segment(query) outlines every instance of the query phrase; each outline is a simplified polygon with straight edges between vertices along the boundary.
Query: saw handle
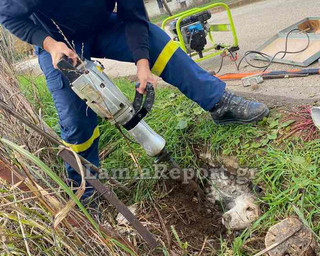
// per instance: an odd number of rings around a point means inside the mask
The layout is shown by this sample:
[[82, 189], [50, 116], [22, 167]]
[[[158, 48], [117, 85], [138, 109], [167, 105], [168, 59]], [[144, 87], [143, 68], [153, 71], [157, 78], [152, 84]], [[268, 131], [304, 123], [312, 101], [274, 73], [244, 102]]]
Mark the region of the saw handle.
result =
[[[134, 97], [133, 107], [135, 111], [135, 113], [138, 113], [140, 111], [142, 107], [148, 112], [150, 112], [154, 103], [155, 97], [155, 93], [154, 86], [150, 83], [148, 81], [146, 88], [146, 94], [144, 102], [143, 103], [144, 95], [140, 93], [136, 90], [135, 99]], [[141, 83], [137, 83], [135, 87], [137, 88], [135, 89], [139, 88], [140, 84]]]
[[[132, 119], [124, 125], [123, 126], [129, 131], [138, 125], [139, 122], [151, 111], [155, 98], [155, 94], [154, 87], [151, 83], [147, 83], [146, 90], [146, 94], [144, 102], [143, 103], [144, 95], [140, 93], [136, 90], [136, 92], [133, 104], [133, 108], [135, 112], [135, 113]], [[139, 88], [140, 84], [138, 82], [134, 87]]]
[[75, 68], [72, 64], [72, 60], [67, 57], [68, 56], [63, 56], [59, 61], [57, 64], [57, 67], [62, 71], [69, 69], [75, 69]]
[[62, 67], [66, 67], [65, 66], [70, 68], [74, 68], [73, 69], [78, 67], [81, 63], [82, 62], [78, 59], [77, 58], [77, 62], [76, 66], [73, 66], [73, 62], [72, 59], [71, 59], [64, 55], [60, 60], [57, 65], [60, 70], [59, 64], [60, 65], [62, 65]]
[[70, 60], [67, 56], [63, 56], [57, 64], [58, 69], [62, 72], [65, 77], [69, 80], [71, 84], [80, 76], [79, 72], [77, 68], [80, 64], [80, 62], [78, 62], [75, 68], [72, 63], [72, 62], [71, 58]]

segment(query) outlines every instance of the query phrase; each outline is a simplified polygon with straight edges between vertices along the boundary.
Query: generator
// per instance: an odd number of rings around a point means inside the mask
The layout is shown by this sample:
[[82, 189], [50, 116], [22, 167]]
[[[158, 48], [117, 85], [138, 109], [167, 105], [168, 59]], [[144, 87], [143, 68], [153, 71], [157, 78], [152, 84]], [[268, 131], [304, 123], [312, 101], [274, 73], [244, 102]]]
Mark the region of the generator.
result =
[[[200, 58], [203, 58], [203, 51], [207, 43], [207, 38], [206, 40], [207, 35], [210, 30], [210, 27], [207, 21], [211, 18], [211, 14], [208, 10], [203, 12], [199, 13], [186, 18], [181, 21], [180, 26], [181, 31], [183, 39], [185, 43], [187, 51], [190, 55], [194, 51], [198, 53]], [[178, 19], [173, 20], [175, 21], [170, 22], [169, 27], [170, 25], [170, 31], [175, 35], [174, 40], [179, 42], [177, 31], [177, 23]]]
[[[200, 8], [194, 8], [169, 17], [162, 22], [162, 30], [168, 30], [173, 35], [172, 38], [185, 52], [197, 62], [209, 59], [219, 55], [224, 55], [231, 54], [232, 57], [236, 56], [235, 52], [239, 50], [238, 40], [231, 12], [227, 4], [221, 3], [216, 3]], [[226, 12], [228, 17], [228, 23], [220, 24], [211, 23], [210, 21], [212, 17], [212, 9], [223, 8]], [[217, 42], [213, 35], [214, 32], [230, 32], [232, 39], [232, 43]]]

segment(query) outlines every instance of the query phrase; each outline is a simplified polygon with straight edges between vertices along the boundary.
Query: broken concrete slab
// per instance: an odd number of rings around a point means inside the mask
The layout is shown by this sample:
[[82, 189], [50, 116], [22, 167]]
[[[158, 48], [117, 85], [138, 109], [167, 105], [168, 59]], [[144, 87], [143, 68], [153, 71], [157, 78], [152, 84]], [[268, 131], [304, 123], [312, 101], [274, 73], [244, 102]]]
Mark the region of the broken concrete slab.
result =
[[266, 251], [269, 247], [270, 250], [267, 251], [269, 256], [281, 256], [285, 255], [296, 256], [310, 256], [317, 255], [315, 251], [316, 251], [317, 244], [313, 234], [310, 230], [306, 227], [296, 218], [288, 218], [275, 225], [270, 228], [265, 238]]

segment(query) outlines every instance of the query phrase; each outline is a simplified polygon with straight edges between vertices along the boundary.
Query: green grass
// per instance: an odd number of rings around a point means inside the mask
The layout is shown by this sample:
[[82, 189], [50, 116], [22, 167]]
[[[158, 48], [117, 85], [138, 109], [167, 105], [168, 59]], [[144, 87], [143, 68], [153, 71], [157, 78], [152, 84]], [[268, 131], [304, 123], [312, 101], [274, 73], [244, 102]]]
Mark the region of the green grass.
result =
[[36, 108], [48, 125], [52, 128], [58, 133], [60, 133], [58, 121], [58, 115], [55, 108], [50, 94], [46, 86], [46, 82], [43, 76], [37, 76], [37, 77], [25, 75], [23, 76], [19, 76], [18, 79], [23, 93], [27, 98], [30, 102]]
[[[264, 215], [249, 229], [244, 231], [241, 236], [235, 239], [233, 243], [233, 250], [239, 255], [243, 255], [241, 248], [244, 241], [253, 234], [262, 234], [272, 225], [286, 217], [299, 213], [318, 236], [320, 229], [320, 178], [319, 174], [320, 154], [320, 140], [305, 143], [298, 136], [284, 140], [279, 139], [280, 135], [290, 130], [290, 124], [281, 122], [282, 114], [277, 114], [277, 110], [272, 111], [272, 116], [256, 125], [226, 126], [215, 126], [208, 115], [197, 106], [192, 106], [192, 102], [172, 87], [165, 87], [156, 89], [156, 101], [152, 112], [146, 119], [149, 125], [166, 139], [168, 150], [173, 153], [175, 160], [183, 167], [199, 167], [200, 163], [194, 153], [193, 147], [202, 148], [208, 147], [214, 156], [227, 155], [237, 157], [242, 166], [257, 168], [258, 172], [255, 183], [264, 188], [265, 195], [259, 200], [269, 207], [264, 207]], [[147, 156], [138, 145], [132, 144], [130, 149], [116, 129], [108, 123], [101, 121], [100, 126], [101, 130], [100, 149], [108, 147], [116, 149], [101, 165], [105, 168], [112, 168], [129, 167], [135, 170], [135, 166], [130, 156], [131, 151], [136, 155], [142, 168], [152, 166], [153, 159]], [[24, 78], [20, 78], [21, 88], [28, 98], [38, 108], [42, 108], [43, 118], [53, 127], [57, 127], [58, 121], [50, 95], [46, 89], [43, 77], [39, 77], [34, 80], [35, 88]], [[157, 197], [157, 192], [154, 188], [155, 181], [136, 181], [129, 202], [140, 202]], [[134, 86], [126, 79], [116, 79], [116, 83], [131, 100], [134, 92]], [[134, 182], [128, 181], [128, 185]]]

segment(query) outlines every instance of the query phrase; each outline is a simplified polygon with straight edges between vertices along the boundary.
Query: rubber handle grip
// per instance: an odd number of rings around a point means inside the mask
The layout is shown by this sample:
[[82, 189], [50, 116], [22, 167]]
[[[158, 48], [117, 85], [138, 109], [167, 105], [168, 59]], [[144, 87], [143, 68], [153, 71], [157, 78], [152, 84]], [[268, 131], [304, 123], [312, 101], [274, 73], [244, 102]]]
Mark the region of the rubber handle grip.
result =
[[[139, 93], [136, 89], [135, 95], [135, 97], [133, 103], [133, 107], [135, 111], [135, 113], [138, 113], [141, 108], [143, 104], [143, 94]], [[135, 89], [139, 88], [140, 84], [138, 83], [134, 86], [137, 88]]]
[[[135, 99], [134, 97], [133, 107], [136, 113], [138, 113], [142, 107], [142, 106], [148, 111], [146, 112], [150, 112], [153, 106], [155, 98], [155, 92], [154, 87], [151, 83], [147, 83], [146, 90], [146, 94], [144, 102], [143, 103], [144, 95], [140, 93], [136, 90]], [[138, 82], [136, 85], [136, 88], [139, 88], [140, 84]]]
[[62, 72], [64, 76], [68, 79], [71, 84], [81, 75], [81, 72], [78, 71], [77, 68], [72, 65], [72, 60], [64, 56], [57, 64], [58, 69]]
[[67, 70], [65, 69], [70, 69], [74, 70], [75, 68], [72, 64], [72, 60], [68, 58], [66, 57], [68, 56], [65, 56], [61, 58], [57, 64], [57, 67], [62, 71]]
[[146, 95], [144, 103], [144, 108], [149, 112], [150, 112], [153, 106], [155, 99], [155, 92], [154, 87], [151, 83], [147, 83], [146, 90]]

